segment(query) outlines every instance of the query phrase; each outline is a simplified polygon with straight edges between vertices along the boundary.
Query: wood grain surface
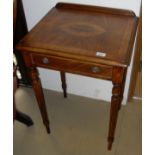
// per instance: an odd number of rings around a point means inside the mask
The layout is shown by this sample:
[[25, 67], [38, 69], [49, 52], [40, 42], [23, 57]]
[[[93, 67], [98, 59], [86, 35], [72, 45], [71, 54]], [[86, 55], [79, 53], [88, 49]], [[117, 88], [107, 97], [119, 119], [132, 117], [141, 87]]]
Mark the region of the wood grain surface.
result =
[[[87, 6], [85, 10], [79, 5], [74, 5], [58, 4], [55, 8], [50, 11], [40, 22], [21, 42], [17, 47], [21, 50], [26, 50], [35, 52], [48, 53], [54, 55], [62, 55], [66, 57], [70, 57], [74, 56], [80, 59], [82, 58], [88, 61], [98, 61], [105, 64], [111, 64], [123, 66], [127, 66], [129, 63], [131, 58], [132, 48], [136, 26], [136, 18], [133, 12], [127, 11], [116, 11], [116, 9], [112, 9], [96, 7]], [[105, 53], [106, 56], [102, 57], [96, 56], [97, 52]]]

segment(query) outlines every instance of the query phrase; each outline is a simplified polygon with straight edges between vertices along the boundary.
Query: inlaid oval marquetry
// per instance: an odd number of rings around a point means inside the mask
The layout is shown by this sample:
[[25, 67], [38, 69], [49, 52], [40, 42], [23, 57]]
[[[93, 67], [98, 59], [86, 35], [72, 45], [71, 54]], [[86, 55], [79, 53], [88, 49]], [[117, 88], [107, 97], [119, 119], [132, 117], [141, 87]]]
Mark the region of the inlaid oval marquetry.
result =
[[68, 23], [70, 24], [66, 24], [62, 26], [61, 25], [61, 30], [67, 33], [69, 33], [73, 35], [87, 37], [97, 35], [103, 34], [105, 31], [106, 30], [102, 27], [98, 25], [92, 24], [90, 26], [90, 23]]

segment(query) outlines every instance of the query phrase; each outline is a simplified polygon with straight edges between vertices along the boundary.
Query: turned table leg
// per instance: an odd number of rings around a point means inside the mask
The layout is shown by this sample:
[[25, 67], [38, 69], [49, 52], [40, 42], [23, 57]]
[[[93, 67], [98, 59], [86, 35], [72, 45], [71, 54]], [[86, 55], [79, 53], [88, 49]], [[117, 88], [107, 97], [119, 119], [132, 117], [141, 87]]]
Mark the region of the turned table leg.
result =
[[32, 82], [32, 84], [36, 97], [37, 101], [41, 114], [43, 121], [44, 124], [48, 133], [50, 133], [50, 130], [48, 117], [46, 108], [45, 101], [42, 89], [41, 83], [39, 77], [38, 71], [37, 71], [36, 67], [30, 67], [30, 74]]
[[108, 150], [111, 150], [112, 146], [112, 144], [114, 140], [115, 131], [117, 122], [118, 114], [122, 99], [123, 90], [124, 86], [123, 85], [124, 77], [126, 73], [124, 72], [124, 68], [119, 67], [115, 67], [113, 68], [112, 79], [113, 86], [112, 93], [111, 105], [110, 114], [109, 128], [108, 139]]
[[67, 93], [66, 89], [67, 89], [66, 79], [65, 72], [62, 72], [61, 70], [60, 74], [61, 78], [62, 86], [64, 97], [65, 99], [67, 97]]
[[120, 110], [121, 108], [123, 97], [125, 85], [126, 78], [127, 70], [128, 69], [124, 68], [124, 73], [122, 81], [121, 95], [120, 101], [118, 109]]

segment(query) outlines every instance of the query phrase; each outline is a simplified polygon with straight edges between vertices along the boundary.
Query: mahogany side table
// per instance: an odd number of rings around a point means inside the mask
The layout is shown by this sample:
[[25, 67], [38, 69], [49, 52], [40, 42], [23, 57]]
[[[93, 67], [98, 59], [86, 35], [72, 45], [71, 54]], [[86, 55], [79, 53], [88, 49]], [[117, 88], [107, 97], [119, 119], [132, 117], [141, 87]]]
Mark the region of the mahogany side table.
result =
[[108, 150], [112, 148], [119, 109], [120, 109], [123, 96], [126, 71], [131, 59], [132, 49], [135, 37], [137, 25], [136, 15], [132, 11], [101, 7], [82, 5], [76, 4], [58, 3], [53, 9], [49, 11], [47, 15], [24, 37], [16, 47], [17, 50], [22, 53], [25, 62], [30, 76], [31, 78], [33, 87], [41, 113], [44, 125], [45, 125], [48, 133], [50, 133], [49, 122], [40, 80], [39, 79], [36, 67], [42, 67], [61, 71], [61, 75], [64, 92], [64, 96], [66, 96], [65, 72], [73, 73], [112, 81], [113, 85], [112, 93], [108, 139]]

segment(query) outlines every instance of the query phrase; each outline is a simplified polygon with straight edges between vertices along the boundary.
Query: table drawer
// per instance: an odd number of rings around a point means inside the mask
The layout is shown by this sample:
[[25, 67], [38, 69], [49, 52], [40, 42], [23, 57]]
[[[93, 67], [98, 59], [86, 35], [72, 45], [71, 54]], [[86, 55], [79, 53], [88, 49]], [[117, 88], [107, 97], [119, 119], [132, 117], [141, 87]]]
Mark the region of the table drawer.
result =
[[93, 63], [81, 62], [77, 60], [68, 59], [64, 58], [61, 58], [53, 56], [47, 56], [36, 54], [32, 54], [32, 60], [33, 64], [39, 67], [49, 68], [51, 69], [73, 73], [89, 76], [97, 78], [105, 79], [109, 79], [110, 80], [112, 76], [112, 66], [102, 65]]

